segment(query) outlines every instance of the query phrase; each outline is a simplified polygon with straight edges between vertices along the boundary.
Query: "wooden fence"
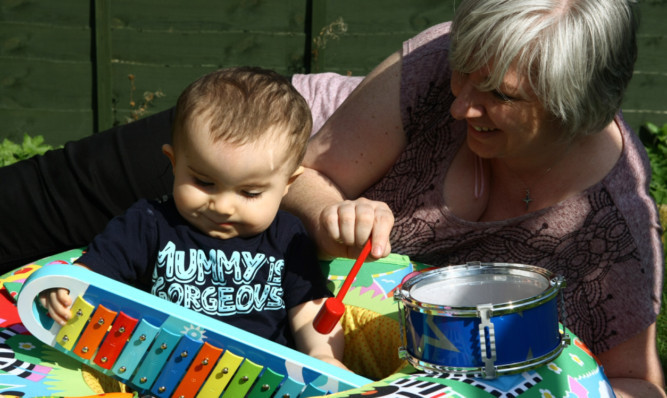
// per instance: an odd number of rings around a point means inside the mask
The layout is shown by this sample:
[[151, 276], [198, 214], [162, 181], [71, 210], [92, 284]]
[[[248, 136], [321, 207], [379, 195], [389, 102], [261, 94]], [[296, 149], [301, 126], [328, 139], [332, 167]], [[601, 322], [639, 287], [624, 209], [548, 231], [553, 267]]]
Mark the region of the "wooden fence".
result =
[[[382, 59], [399, 48], [403, 40], [436, 23], [451, 19], [456, 0], [68, 0], [0, 0], [0, 138], [21, 139], [24, 133], [45, 136], [47, 143], [56, 145], [172, 106], [181, 90], [196, 77], [217, 68], [242, 64], [264, 66], [286, 74], [329, 71], [357, 75], [365, 74]], [[642, 20], [639, 61], [624, 104], [626, 119], [636, 128], [648, 121], [658, 124], [667, 123], [667, 37], [664, 26], [667, 20], [667, 0], [645, 0], [641, 4]]]

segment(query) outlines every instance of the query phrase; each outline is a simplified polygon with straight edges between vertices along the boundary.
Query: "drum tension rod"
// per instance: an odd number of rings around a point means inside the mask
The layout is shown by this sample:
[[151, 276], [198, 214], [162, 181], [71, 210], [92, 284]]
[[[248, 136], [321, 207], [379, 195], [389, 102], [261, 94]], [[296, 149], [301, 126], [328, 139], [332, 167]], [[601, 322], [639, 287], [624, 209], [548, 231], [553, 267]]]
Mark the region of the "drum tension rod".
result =
[[493, 304], [481, 304], [477, 306], [477, 313], [481, 320], [479, 327], [480, 350], [481, 358], [484, 363], [484, 378], [489, 379], [493, 379], [497, 377], [497, 370], [495, 366], [496, 356], [496, 348], [494, 324], [490, 321], [493, 314]]

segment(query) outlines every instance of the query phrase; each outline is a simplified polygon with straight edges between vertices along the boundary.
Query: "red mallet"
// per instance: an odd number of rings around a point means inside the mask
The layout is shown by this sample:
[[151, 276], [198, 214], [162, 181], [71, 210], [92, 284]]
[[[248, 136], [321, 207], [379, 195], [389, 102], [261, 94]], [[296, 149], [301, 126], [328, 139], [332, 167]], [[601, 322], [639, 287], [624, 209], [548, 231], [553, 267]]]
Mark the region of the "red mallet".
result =
[[315, 318], [313, 324], [315, 330], [322, 334], [328, 334], [333, 330], [334, 326], [338, 323], [345, 311], [345, 307], [343, 303], [344, 298], [362, 265], [371, 251], [371, 241], [369, 239], [364, 246], [360, 254], [356, 260], [350, 272], [347, 276], [344, 282], [336, 296], [327, 299]]

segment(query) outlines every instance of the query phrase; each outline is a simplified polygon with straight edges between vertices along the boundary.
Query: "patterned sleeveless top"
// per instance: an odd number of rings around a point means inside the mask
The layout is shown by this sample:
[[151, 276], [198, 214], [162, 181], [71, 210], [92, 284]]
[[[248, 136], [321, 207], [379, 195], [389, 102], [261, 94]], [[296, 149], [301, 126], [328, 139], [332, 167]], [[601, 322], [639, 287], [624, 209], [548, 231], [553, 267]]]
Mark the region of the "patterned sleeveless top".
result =
[[448, 63], [448, 43], [449, 23], [435, 26], [404, 43], [401, 91], [401, 113], [409, 144], [388, 174], [363, 194], [366, 198], [387, 202], [397, 218], [391, 237], [392, 249], [422, 263], [438, 266], [461, 264], [471, 261], [519, 263], [540, 266], [566, 278], [564, 291], [567, 319], [560, 319], [596, 353], [605, 351], [643, 330], [654, 322], [660, 309], [663, 263], [660, 235], [661, 229], [656, 206], [648, 193], [650, 167], [643, 146], [618, 114], [615, 120], [621, 129], [624, 142], [622, 154], [616, 165], [602, 181], [582, 192], [551, 207], [508, 220], [492, 222], [473, 222], [461, 219], [449, 211], [443, 196], [444, 179], [454, 156], [465, 140], [465, 124], [453, 119], [448, 110], [454, 98], [450, 90]]

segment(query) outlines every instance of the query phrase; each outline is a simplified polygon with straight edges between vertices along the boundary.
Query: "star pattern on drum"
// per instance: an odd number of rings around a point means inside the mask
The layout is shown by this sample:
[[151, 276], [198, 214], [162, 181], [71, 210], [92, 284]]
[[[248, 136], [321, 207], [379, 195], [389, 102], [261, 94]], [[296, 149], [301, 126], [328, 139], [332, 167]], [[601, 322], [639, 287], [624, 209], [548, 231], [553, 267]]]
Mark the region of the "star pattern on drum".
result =
[[459, 352], [459, 349], [447, 338], [438, 325], [434, 321], [434, 316], [429, 316], [425, 319], [431, 331], [436, 338], [421, 336], [421, 340], [419, 345], [423, 352], [425, 348], [426, 344], [431, 346], [450, 351]]

